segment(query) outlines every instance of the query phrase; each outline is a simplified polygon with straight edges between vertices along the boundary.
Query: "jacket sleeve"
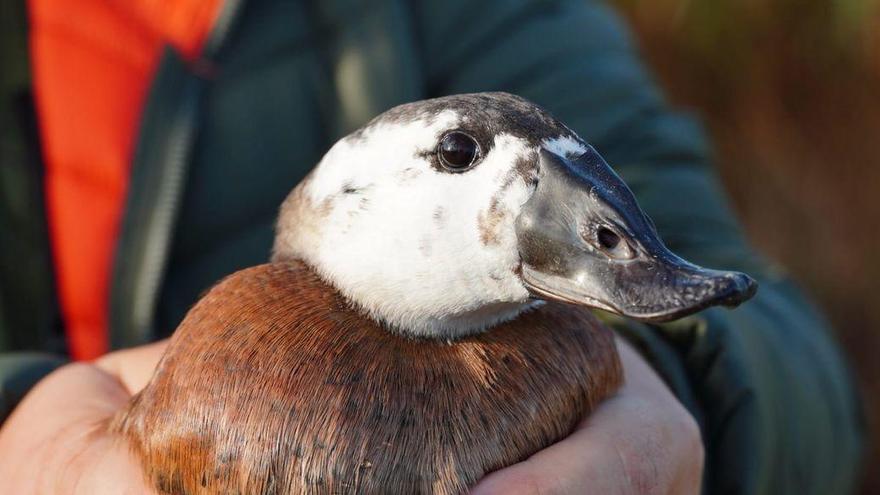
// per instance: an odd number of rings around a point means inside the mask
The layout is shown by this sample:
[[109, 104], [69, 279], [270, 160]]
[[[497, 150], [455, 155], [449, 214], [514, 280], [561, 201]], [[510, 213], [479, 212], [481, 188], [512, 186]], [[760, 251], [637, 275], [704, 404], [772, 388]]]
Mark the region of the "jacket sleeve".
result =
[[706, 140], [693, 120], [671, 111], [641, 63], [625, 28], [607, 6], [586, 0], [457, 2], [420, 2], [413, 9], [430, 95], [496, 90], [513, 92], [539, 103], [593, 144], [626, 180], [672, 250], [707, 267], [744, 270], [759, 280], [758, 296], [735, 311], [714, 308], [666, 326], [652, 326], [616, 319], [615, 328], [635, 342], [700, 422], [707, 451], [706, 489], [711, 493], [840, 494], [853, 491], [861, 453], [862, 426], [860, 408], [846, 367], [822, 317], [780, 270], [759, 257], [745, 241], [709, 162]]

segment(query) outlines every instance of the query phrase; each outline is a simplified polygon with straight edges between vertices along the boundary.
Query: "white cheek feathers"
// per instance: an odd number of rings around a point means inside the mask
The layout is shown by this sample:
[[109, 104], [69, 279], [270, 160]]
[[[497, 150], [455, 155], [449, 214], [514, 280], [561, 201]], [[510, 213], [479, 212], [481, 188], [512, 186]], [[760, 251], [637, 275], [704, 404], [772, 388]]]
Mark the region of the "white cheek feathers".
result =
[[[537, 149], [543, 141], [521, 138], [497, 129], [477, 166], [463, 173], [450, 173], [437, 166], [435, 152], [438, 140], [445, 132], [458, 127], [466, 117], [454, 111], [446, 110], [426, 117], [377, 122], [335, 144], [311, 174], [285, 200], [278, 223], [273, 260], [302, 259], [360, 309], [399, 332], [420, 336], [453, 338], [477, 332], [514, 317], [535, 304], [521, 280], [515, 222], [520, 209], [535, 189]], [[558, 139], [567, 152], [576, 148], [577, 140]]]

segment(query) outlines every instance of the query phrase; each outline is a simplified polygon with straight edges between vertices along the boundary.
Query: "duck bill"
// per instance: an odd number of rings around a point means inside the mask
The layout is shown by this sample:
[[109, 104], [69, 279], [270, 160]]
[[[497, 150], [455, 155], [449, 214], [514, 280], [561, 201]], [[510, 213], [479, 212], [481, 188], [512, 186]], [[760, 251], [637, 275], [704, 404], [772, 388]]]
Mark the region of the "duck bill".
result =
[[713, 305], [734, 307], [752, 297], [758, 288], [755, 281], [743, 273], [707, 269], [688, 262], [672, 253], [660, 240], [652, 223], [638, 205], [631, 191], [596, 152], [591, 149], [583, 155], [570, 160], [543, 149], [539, 155], [538, 183], [533, 194], [523, 207], [515, 223], [524, 283], [534, 297], [594, 307], [636, 319], [655, 322], [674, 320]]

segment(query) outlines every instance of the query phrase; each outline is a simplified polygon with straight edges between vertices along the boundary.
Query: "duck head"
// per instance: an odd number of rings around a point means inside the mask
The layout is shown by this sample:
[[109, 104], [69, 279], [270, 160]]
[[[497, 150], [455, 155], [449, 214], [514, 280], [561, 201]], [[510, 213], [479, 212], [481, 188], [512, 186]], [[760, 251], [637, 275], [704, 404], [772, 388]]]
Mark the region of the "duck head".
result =
[[480, 93], [427, 100], [395, 107], [335, 144], [312, 172], [284, 201], [277, 226], [273, 260], [302, 259], [357, 306], [393, 330], [416, 336], [450, 338], [476, 333], [514, 316], [545, 299], [598, 308], [643, 321], [671, 320], [713, 305], [735, 306], [753, 296], [757, 284], [743, 273], [704, 269], [680, 258], [668, 250], [627, 186], [593, 148], [543, 109], [521, 98], [503, 93]]

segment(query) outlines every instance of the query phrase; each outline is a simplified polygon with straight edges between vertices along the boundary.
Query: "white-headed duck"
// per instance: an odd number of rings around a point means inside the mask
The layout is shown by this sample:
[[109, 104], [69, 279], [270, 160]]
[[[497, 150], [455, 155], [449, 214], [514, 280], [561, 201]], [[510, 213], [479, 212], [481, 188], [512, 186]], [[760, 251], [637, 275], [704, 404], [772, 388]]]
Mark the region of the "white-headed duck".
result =
[[651, 322], [673, 319], [714, 304], [733, 306], [752, 296], [756, 283], [742, 273], [707, 270], [688, 263], [667, 250], [631, 192], [595, 150], [539, 106], [507, 93], [483, 93], [445, 97], [397, 106], [334, 145], [308, 177], [293, 190], [280, 209], [272, 262], [233, 273], [208, 292], [190, 311], [174, 335], [150, 383], [111, 424], [130, 443], [151, 482], [162, 492], [175, 494], [460, 493], [489, 472], [517, 462], [568, 434], [579, 420], [620, 385], [622, 374], [611, 332], [596, 320], [588, 306]]

